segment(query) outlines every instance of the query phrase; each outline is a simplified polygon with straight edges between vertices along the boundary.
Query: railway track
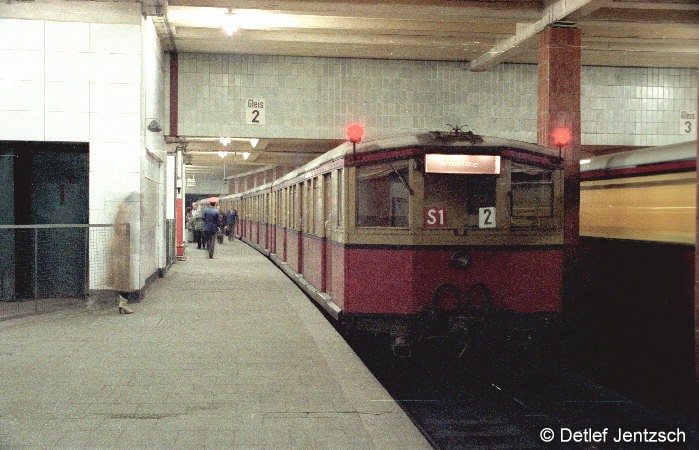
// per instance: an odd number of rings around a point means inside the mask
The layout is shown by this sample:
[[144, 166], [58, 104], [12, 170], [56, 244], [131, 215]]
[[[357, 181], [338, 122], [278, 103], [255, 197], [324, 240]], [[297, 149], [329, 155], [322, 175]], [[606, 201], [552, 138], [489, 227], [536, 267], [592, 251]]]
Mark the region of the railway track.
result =
[[[495, 355], [479, 367], [468, 369], [446, 361], [440, 349], [432, 349], [432, 357], [406, 361], [392, 359], [381, 347], [365, 337], [351, 343], [359, 355], [436, 449], [605, 448], [667, 448], [668, 442], [613, 442], [620, 431], [637, 432], [642, 431], [672, 433], [682, 432], [677, 443], [672, 442], [673, 448], [699, 448], [699, 434], [696, 425], [677, 415], [651, 408], [592, 382], [555, 364], [529, 364], [525, 361], [513, 361], [502, 355]], [[544, 429], [552, 430], [552, 440], [548, 443], [541, 437], [548, 438]]]

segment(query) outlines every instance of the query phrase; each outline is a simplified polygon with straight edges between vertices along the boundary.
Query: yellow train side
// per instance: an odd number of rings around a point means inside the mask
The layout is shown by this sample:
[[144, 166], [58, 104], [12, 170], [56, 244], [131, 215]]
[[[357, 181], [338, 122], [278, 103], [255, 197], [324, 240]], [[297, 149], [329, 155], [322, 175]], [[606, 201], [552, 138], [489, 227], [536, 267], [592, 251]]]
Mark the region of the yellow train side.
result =
[[606, 180], [582, 181], [580, 188], [580, 235], [584, 236], [662, 242], [694, 245], [696, 236], [696, 171], [657, 175], [641, 176]]

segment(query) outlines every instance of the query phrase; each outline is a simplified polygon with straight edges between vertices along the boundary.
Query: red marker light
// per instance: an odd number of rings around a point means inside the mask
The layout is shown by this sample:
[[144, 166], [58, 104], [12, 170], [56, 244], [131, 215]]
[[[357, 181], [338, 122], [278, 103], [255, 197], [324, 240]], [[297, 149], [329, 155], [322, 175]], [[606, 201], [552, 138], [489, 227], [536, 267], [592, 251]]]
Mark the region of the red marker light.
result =
[[571, 142], [572, 138], [571, 131], [567, 128], [557, 128], [553, 130], [552, 135], [554, 141], [554, 145], [559, 148], [565, 147], [567, 145]]
[[357, 124], [350, 124], [346, 129], [346, 135], [348, 140], [353, 143], [360, 143], [363, 136], [364, 131], [361, 125]]

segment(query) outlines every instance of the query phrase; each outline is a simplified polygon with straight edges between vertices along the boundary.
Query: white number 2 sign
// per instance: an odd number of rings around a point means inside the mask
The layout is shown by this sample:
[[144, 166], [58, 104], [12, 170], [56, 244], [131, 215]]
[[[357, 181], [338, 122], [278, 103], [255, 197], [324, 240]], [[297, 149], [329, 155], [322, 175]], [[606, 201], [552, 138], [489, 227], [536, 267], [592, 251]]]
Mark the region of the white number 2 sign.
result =
[[483, 208], [479, 208], [479, 228], [496, 228], [496, 207], [485, 207]]

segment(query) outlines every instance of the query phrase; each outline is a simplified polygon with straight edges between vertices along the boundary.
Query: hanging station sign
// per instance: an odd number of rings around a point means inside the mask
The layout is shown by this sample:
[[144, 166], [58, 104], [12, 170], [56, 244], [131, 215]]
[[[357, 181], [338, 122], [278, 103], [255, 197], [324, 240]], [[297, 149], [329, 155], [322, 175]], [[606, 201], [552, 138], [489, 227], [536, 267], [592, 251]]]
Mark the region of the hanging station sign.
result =
[[680, 122], [679, 133], [685, 135], [696, 135], [697, 119], [697, 111], [686, 111], [684, 110], [680, 112]]
[[500, 174], [500, 156], [488, 155], [458, 155], [436, 154], [425, 154], [425, 172], [430, 173], [459, 174]]
[[265, 98], [247, 98], [246, 101], [246, 124], [255, 125], [265, 125]]

